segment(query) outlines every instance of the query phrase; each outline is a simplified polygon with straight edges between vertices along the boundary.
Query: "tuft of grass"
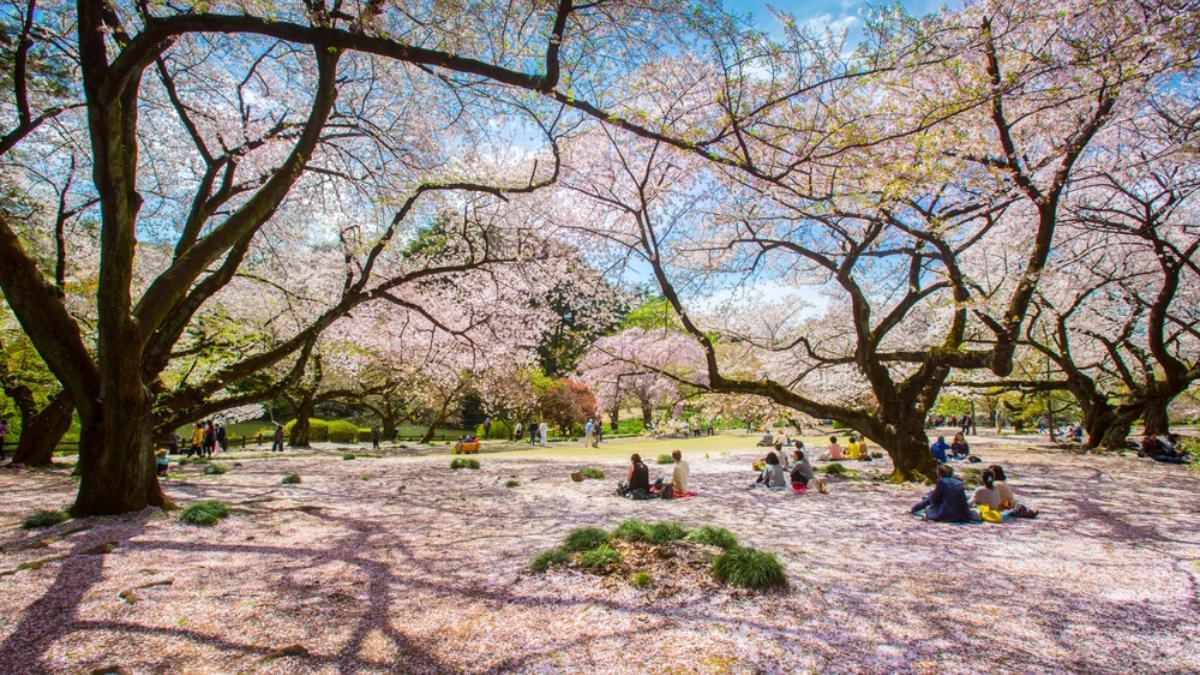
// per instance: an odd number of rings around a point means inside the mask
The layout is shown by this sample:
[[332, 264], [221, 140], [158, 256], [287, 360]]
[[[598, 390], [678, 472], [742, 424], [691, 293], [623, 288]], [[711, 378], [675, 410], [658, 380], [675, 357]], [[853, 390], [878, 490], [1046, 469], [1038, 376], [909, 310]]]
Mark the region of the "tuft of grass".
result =
[[32, 529], [48, 527], [64, 522], [70, 518], [69, 514], [62, 510], [36, 510], [21, 520], [21, 527], [25, 529]]
[[624, 561], [621, 553], [608, 544], [604, 543], [594, 548], [581, 552], [579, 559], [579, 566], [585, 569], [601, 569], [619, 564]]
[[689, 534], [689, 539], [698, 543], [706, 545], [716, 546], [727, 551], [732, 550], [738, 547], [736, 536], [727, 529], [710, 525], [705, 525], [694, 529]]
[[296, 473], [292, 473], [287, 475], [282, 479], [281, 484], [300, 484], [302, 480], [300, 475]]
[[479, 469], [480, 467], [478, 460], [467, 458], [454, 458], [450, 464], [450, 469], [454, 470], [467, 469]]
[[357, 477], [362, 481], [369, 481], [372, 477], [368, 474], [364, 474]]
[[205, 467], [203, 473], [206, 475], [221, 475], [227, 473], [227, 468], [223, 465], [216, 463], [212, 463]]
[[687, 529], [675, 522], [669, 521], [656, 523], [650, 526], [649, 537], [649, 541], [654, 544], [664, 544], [673, 541], [681, 540], [687, 537], [688, 533]]
[[656, 463], [660, 465], [673, 464], [673, 459], [670, 454], [661, 454], [657, 456]]
[[202, 500], [185, 507], [180, 513], [179, 517], [181, 521], [188, 524], [205, 526], [214, 524], [229, 514], [229, 505], [223, 501], [215, 500]]
[[514, 488], [520, 486], [520, 481], [513, 479], [509, 479], [503, 484], [507, 488]]
[[544, 572], [554, 565], [566, 564], [569, 560], [569, 553], [560, 548], [554, 548], [542, 552], [538, 554], [531, 560], [530, 567], [534, 572]]
[[638, 571], [633, 574], [630, 579], [630, 584], [636, 588], [643, 589], [647, 588], [653, 585], [653, 579], [649, 572], [643, 571]]
[[356, 459], [356, 455], [352, 453], [346, 452], [348, 453], [343, 453], [342, 458], [344, 460], [352, 460]]
[[581, 527], [571, 531], [564, 540], [563, 548], [568, 551], [573, 552], [585, 551], [606, 544], [611, 540], [609, 534], [602, 529], [594, 527]]
[[584, 467], [578, 472], [586, 479], [604, 479], [605, 475], [603, 471], [594, 467]]
[[712, 573], [719, 582], [751, 589], [783, 588], [787, 586], [787, 579], [782, 566], [773, 554], [750, 548], [736, 548], [722, 553], [713, 562]]
[[824, 474], [832, 476], [844, 476], [849, 474], [849, 470], [845, 466], [840, 463], [834, 462], [824, 467]]
[[646, 542], [650, 540], [650, 524], [640, 519], [632, 518], [621, 522], [613, 531], [613, 537], [631, 542]]

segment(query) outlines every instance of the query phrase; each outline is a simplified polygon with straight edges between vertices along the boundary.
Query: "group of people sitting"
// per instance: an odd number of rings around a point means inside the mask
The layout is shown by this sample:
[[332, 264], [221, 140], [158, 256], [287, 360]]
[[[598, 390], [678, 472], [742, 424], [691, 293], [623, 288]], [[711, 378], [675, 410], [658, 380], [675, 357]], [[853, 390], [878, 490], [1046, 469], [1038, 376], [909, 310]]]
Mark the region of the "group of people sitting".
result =
[[913, 514], [922, 516], [926, 520], [940, 522], [967, 522], [987, 520], [996, 522], [1016, 517], [1036, 518], [1039, 512], [1017, 502], [1001, 465], [993, 465], [981, 472], [981, 484], [968, 499], [964, 483], [954, 475], [953, 467], [945, 463], [939, 463], [936, 470], [938, 479], [933, 490], [910, 509]]
[[935, 460], [940, 463], [945, 463], [949, 461], [969, 461], [976, 463], [982, 461], [977, 457], [970, 457], [970, 447], [963, 433], [959, 432], [955, 434], [951, 443], [947, 444], [943, 435], [939, 436], [935, 442], [930, 446], [930, 450]]
[[773, 451], [768, 453], [762, 461], [762, 467], [755, 481], [750, 487], [781, 491], [787, 490], [789, 486], [797, 494], [803, 493], [812, 488], [824, 494], [828, 492], [826, 484], [817, 478], [808, 458], [802, 442], [797, 439], [789, 457], [784, 454], [782, 444], [776, 443]]
[[1139, 457], [1146, 457], [1159, 462], [1182, 464], [1191, 461], [1188, 454], [1181, 446], [1178, 434], [1168, 433], [1164, 439], [1159, 439], [1156, 434], [1150, 433], [1145, 435], [1138, 451]]
[[[840, 445], [836, 436], [831, 436], [828, 448], [828, 452], [820, 457], [819, 461], [845, 461], [849, 460], [860, 461], [874, 461], [868, 447], [864, 436], [849, 435], [846, 447]], [[803, 444], [797, 441], [799, 447], [803, 447]]]
[[683, 458], [680, 450], [674, 450], [671, 454], [673, 465], [670, 482], [665, 482], [663, 478], [658, 478], [652, 485], [649, 476], [649, 469], [637, 452], [631, 455], [630, 464], [625, 481], [618, 483], [617, 494], [624, 497], [637, 500], [657, 498], [667, 499], [680, 498], [693, 495], [688, 490], [690, 474], [690, 466]]

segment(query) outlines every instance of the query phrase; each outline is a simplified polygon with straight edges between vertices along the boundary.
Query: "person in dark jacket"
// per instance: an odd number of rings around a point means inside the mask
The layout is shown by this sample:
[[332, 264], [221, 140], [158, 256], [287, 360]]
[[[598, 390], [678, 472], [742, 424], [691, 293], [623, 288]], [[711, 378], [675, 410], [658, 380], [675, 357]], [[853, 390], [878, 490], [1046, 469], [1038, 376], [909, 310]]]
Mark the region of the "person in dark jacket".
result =
[[944, 436], [939, 436], [935, 442], [930, 446], [930, 450], [935, 460], [940, 464], [947, 462], [947, 452], [950, 448], [950, 445], [946, 443]]
[[1141, 444], [1139, 454], [1159, 462], [1170, 463], [1177, 463], [1181, 464], [1187, 462], [1187, 457], [1185, 453], [1171, 450], [1162, 440], [1158, 439], [1157, 434], [1146, 434]]
[[272, 451], [278, 451], [282, 452], [284, 449], [284, 433], [283, 426], [276, 423], [273, 440]]
[[379, 449], [382, 436], [380, 428], [377, 426], [373, 426], [371, 432], [372, 443], [374, 449]]
[[972, 519], [963, 483], [953, 476], [953, 469], [945, 464], [939, 464], [937, 468], [938, 479], [933, 490], [923, 499], [911, 508], [914, 514], [923, 511], [925, 520], [941, 522], [967, 522]]
[[629, 471], [627, 475], [627, 485], [630, 490], [643, 490], [648, 491], [650, 487], [648, 467], [643, 462], [639, 454], [635, 453], [631, 455], [631, 463]]
[[228, 452], [228, 442], [226, 429], [222, 423], [219, 422], [215, 424], [214, 433], [215, 442], [222, 452]]
[[216, 443], [215, 431], [212, 420], [205, 421], [203, 437], [203, 443], [202, 448], [204, 457], [212, 457]]

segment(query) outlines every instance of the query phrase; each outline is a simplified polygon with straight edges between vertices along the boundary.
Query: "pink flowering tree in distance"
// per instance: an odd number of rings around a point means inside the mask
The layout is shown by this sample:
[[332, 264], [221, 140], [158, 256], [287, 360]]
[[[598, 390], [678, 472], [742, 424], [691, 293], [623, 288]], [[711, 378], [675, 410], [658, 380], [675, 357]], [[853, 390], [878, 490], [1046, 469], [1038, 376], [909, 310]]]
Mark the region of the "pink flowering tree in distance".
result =
[[613, 430], [617, 428], [619, 409], [632, 404], [641, 410], [643, 425], [650, 425], [655, 408], [672, 405], [682, 397], [682, 386], [692, 378], [700, 377], [703, 382], [703, 356], [694, 340], [683, 334], [669, 329], [644, 329], [634, 327], [597, 340], [580, 364], [581, 379], [595, 392], [598, 410], [608, 412]]

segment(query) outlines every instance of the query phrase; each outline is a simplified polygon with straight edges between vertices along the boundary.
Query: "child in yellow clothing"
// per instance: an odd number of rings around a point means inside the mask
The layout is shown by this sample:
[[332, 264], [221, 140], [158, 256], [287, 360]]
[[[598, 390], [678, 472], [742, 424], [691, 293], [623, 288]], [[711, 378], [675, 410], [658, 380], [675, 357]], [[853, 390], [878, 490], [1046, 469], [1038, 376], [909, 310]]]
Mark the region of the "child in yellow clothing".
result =
[[857, 437], [852, 435], [849, 439], [849, 441], [846, 447], [846, 453], [848, 458], [852, 460], [859, 460], [862, 448], [857, 439]]

